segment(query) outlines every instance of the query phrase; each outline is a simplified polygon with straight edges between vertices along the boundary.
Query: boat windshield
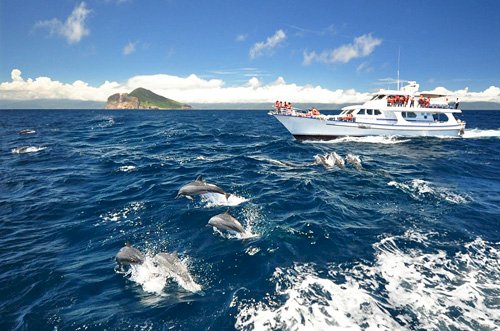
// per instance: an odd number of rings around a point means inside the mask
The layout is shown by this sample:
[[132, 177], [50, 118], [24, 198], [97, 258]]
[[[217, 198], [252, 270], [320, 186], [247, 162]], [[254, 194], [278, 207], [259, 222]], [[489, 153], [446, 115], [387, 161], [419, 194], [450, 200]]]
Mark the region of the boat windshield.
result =
[[382, 94], [378, 95], [374, 95], [371, 100], [371, 101], [376, 100], [380, 100], [384, 98], [386, 96]]

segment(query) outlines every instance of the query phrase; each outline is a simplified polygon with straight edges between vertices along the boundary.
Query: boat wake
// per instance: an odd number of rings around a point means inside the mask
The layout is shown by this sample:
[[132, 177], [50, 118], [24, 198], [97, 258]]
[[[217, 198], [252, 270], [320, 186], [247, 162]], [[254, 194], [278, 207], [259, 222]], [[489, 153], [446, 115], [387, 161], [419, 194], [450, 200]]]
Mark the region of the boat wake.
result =
[[435, 187], [429, 182], [419, 179], [415, 179], [408, 182], [401, 183], [394, 181], [390, 181], [387, 185], [395, 187], [407, 194], [413, 199], [420, 201], [426, 200], [430, 198], [447, 201], [447, 202], [457, 204], [465, 203], [470, 199], [466, 196], [463, 196], [449, 191], [443, 188]]
[[373, 264], [361, 263], [352, 266], [332, 265], [325, 271], [318, 271], [316, 266], [311, 264], [297, 264], [289, 268], [276, 268], [270, 281], [275, 283], [276, 292], [266, 295], [260, 302], [253, 299], [237, 300], [238, 313], [235, 328], [242, 330], [256, 329], [261, 330], [291, 329], [296, 330], [359, 329], [475, 329], [494, 330], [499, 326], [498, 294], [500, 290], [500, 259], [499, 243], [488, 243], [479, 238], [461, 246], [458, 252], [448, 253], [443, 250], [429, 249], [434, 234], [427, 235], [408, 230], [404, 235], [387, 237], [374, 244], [375, 258]]
[[483, 138], [500, 137], [500, 129], [492, 130], [471, 129], [466, 129], [462, 137], [463, 138], [470, 139]]
[[351, 142], [360, 143], [383, 144], [384, 145], [397, 144], [404, 143], [410, 141], [410, 139], [404, 139], [400, 137], [392, 136], [373, 136], [355, 137], [351, 137], [343, 137], [331, 140], [322, 141], [318, 140], [307, 140], [303, 143], [326, 144], [332, 144], [347, 143]]

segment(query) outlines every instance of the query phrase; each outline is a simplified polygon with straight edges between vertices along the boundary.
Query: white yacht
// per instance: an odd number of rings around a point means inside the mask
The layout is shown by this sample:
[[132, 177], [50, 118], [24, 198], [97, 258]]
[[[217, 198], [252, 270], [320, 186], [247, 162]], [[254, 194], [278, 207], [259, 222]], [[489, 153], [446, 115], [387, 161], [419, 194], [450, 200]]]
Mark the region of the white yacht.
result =
[[442, 95], [423, 92], [418, 92], [419, 85], [415, 82], [410, 82], [399, 90], [381, 90], [368, 101], [363, 104], [344, 107], [339, 115], [322, 115], [314, 108], [308, 111], [302, 111], [298, 109], [275, 108], [270, 114], [280, 121], [285, 127], [296, 139], [317, 140], [328, 140], [344, 136], [460, 136], [464, 133], [465, 123], [459, 119], [455, 118], [454, 114], [461, 113], [457, 103], [448, 103], [447, 95]]

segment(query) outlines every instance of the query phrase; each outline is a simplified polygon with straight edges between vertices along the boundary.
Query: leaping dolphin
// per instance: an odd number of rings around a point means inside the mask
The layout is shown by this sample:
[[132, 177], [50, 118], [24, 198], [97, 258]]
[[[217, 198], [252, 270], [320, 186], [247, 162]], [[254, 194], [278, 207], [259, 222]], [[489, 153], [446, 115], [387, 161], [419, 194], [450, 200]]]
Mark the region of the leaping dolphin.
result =
[[137, 248], [133, 247], [130, 243], [126, 243], [125, 246], [120, 249], [116, 256], [116, 261], [121, 265], [128, 265], [141, 264], [144, 262], [145, 258], [144, 254], [140, 252]]
[[244, 229], [240, 222], [232, 216], [227, 212], [216, 215], [209, 219], [208, 224], [222, 231], [226, 231], [234, 233], [245, 233]]
[[174, 278], [180, 286], [189, 291], [195, 292], [201, 290], [201, 286], [194, 281], [186, 266], [182, 263], [178, 256], [176, 252], [170, 253], [161, 252], [155, 255], [155, 260], [158, 266], [168, 273], [170, 277]]
[[216, 193], [225, 195], [226, 199], [229, 198], [230, 194], [225, 192], [220, 188], [216, 185], [205, 182], [202, 176], [198, 176], [196, 180], [185, 185], [180, 188], [176, 197], [177, 198], [184, 196], [191, 199], [193, 198], [193, 196], [209, 193]]

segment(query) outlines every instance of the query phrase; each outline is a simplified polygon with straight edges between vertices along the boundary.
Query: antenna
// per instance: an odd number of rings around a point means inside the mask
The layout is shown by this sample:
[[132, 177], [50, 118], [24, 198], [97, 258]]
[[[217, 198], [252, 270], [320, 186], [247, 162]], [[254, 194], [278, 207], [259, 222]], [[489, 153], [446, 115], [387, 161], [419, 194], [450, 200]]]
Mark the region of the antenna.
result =
[[398, 49], [398, 58], [397, 75], [397, 89], [399, 92], [400, 88], [400, 46]]

